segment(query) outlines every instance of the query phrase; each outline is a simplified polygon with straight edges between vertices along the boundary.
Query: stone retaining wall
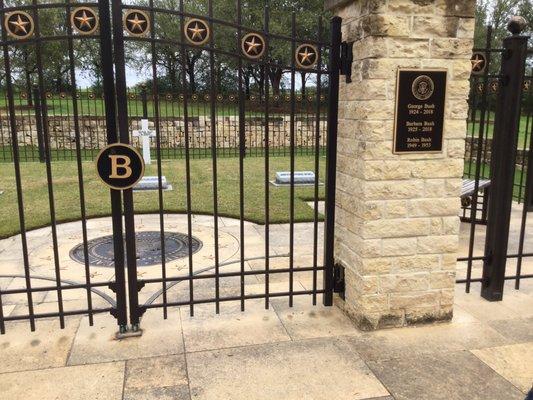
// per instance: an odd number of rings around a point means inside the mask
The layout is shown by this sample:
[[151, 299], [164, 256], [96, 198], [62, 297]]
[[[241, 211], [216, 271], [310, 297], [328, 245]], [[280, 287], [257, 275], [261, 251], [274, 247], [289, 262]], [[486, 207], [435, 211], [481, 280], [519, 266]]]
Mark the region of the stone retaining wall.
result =
[[[106, 145], [106, 123], [104, 117], [79, 117], [80, 140], [82, 149], [99, 149]], [[52, 116], [48, 120], [51, 149], [75, 149], [75, 126], [73, 117], [58, 117]], [[160, 118], [161, 144], [163, 148], [180, 148], [185, 146], [185, 124], [183, 118]], [[237, 116], [228, 116], [216, 118], [217, 136], [217, 148], [239, 148], [239, 121]], [[211, 148], [211, 121], [209, 117], [189, 117], [188, 128], [191, 149]], [[270, 147], [290, 147], [290, 129], [291, 125], [290, 116], [275, 116], [270, 119], [269, 127]], [[295, 146], [300, 147], [315, 147], [316, 120], [313, 116], [295, 118]], [[245, 126], [246, 144], [248, 148], [264, 147], [266, 126], [262, 117], [247, 117]], [[37, 129], [34, 117], [18, 117], [17, 122], [18, 140], [19, 146], [30, 145], [38, 146]], [[4, 117], [0, 119], [0, 146], [11, 146], [11, 137], [8, 118]], [[327, 121], [321, 120], [319, 124], [320, 140], [320, 145], [324, 147], [326, 143]], [[140, 128], [140, 119], [131, 121], [130, 133]], [[133, 144], [139, 147], [139, 138], [133, 138]], [[155, 125], [151, 121], [149, 129], [155, 129]], [[155, 148], [155, 139], [151, 142]]]
[[[477, 153], [479, 139], [467, 138], [466, 141], [466, 153], [465, 158], [467, 161], [473, 159], [475, 160]], [[491, 162], [492, 148], [492, 139], [487, 139], [483, 141], [483, 158], [488, 165]], [[517, 167], [527, 166], [529, 153], [529, 150], [519, 149], [518, 148], [516, 162]]]

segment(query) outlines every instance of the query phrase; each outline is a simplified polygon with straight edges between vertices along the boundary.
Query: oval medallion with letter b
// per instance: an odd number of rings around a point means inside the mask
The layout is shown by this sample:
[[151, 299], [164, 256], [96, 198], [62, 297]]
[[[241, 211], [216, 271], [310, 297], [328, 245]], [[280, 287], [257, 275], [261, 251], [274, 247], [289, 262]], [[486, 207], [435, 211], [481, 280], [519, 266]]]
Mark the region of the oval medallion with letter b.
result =
[[109, 187], [116, 190], [125, 190], [134, 187], [142, 178], [144, 174], [144, 161], [140, 153], [132, 146], [120, 143], [112, 144], [101, 150], [96, 159], [96, 166], [98, 174], [101, 180]]

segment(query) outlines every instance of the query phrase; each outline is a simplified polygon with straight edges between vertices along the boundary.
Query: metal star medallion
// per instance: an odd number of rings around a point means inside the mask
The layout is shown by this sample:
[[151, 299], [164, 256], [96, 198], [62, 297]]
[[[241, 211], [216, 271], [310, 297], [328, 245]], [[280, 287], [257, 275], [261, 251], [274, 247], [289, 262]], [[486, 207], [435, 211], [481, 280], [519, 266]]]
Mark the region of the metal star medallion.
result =
[[474, 53], [471, 59], [472, 69], [472, 74], [479, 75], [483, 74], [485, 70], [487, 62], [486, 63], [486, 58], [485, 54], [481, 53]]
[[99, 22], [98, 17], [94, 10], [90, 8], [86, 7], [79, 7], [72, 12], [71, 17], [71, 23], [74, 30], [80, 34], [84, 35], [88, 35], [93, 33], [97, 30]]
[[297, 48], [295, 56], [296, 63], [298, 67], [306, 69], [311, 68], [315, 65], [318, 60], [318, 51], [316, 47], [312, 45], [308, 44], [303, 44]]
[[16, 11], [7, 15], [5, 21], [5, 27], [8, 34], [13, 37], [17, 39], [25, 39], [32, 35], [34, 31], [34, 26], [33, 19], [28, 13], [21, 11]]
[[125, 29], [130, 35], [137, 36], [143, 36], [147, 34], [149, 30], [150, 26], [149, 17], [145, 12], [138, 10], [129, 10], [124, 17], [124, 25]]
[[254, 59], [258, 59], [262, 57], [265, 51], [266, 45], [265, 47], [265, 42], [264, 38], [260, 35], [256, 33], [249, 33], [243, 37], [242, 42], [242, 50], [245, 55], [249, 58]]
[[196, 45], [200, 45], [205, 44], [209, 40], [210, 36], [210, 30], [208, 25], [205, 21], [198, 19], [190, 19], [186, 24], [184, 28], [185, 37], [190, 43]]

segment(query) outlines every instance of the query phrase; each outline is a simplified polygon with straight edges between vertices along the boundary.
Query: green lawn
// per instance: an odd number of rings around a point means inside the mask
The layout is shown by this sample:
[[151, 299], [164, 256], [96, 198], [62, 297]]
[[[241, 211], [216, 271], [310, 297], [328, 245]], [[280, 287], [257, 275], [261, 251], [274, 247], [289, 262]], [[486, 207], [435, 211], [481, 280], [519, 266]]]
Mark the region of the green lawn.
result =
[[[45, 165], [38, 163], [21, 163], [25, 214], [27, 230], [49, 225], [50, 215]], [[79, 193], [76, 162], [53, 162], [52, 168], [57, 221], [71, 221], [80, 219]], [[259, 223], [265, 223], [264, 158], [255, 157], [245, 159], [245, 219]], [[219, 191], [218, 196], [220, 215], [232, 217], [239, 217], [239, 158], [223, 158], [218, 161], [218, 171]], [[5, 165], [0, 168], [0, 190], [5, 191], [0, 197], [0, 238], [4, 238], [19, 232], [19, 217], [13, 166]], [[212, 163], [211, 159], [196, 159], [191, 161], [192, 209], [194, 213], [213, 214]], [[183, 213], [186, 209], [185, 160], [163, 161], [163, 173], [174, 187], [173, 191], [164, 193], [164, 210], [170, 213]], [[93, 162], [83, 162], [87, 214], [91, 217], [110, 215], [109, 192], [97, 177]], [[270, 187], [270, 221], [274, 223], [289, 221], [290, 197], [288, 188]], [[296, 188], [295, 203], [295, 221], [313, 221], [314, 211], [304, 201], [314, 199], [314, 187]], [[150, 213], [158, 211], [158, 192], [135, 193], [135, 205], [137, 213]], [[286, 157], [272, 157], [270, 161], [270, 181], [275, 177], [275, 171], [290, 170], [290, 159]], [[296, 170], [314, 170], [314, 157], [309, 156], [296, 157]], [[147, 168], [146, 175], [156, 175], [156, 168], [154, 164]], [[320, 157], [322, 178], [325, 171], [325, 158]], [[324, 197], [324, 186], [320, 190], [320, 199]]]
[[[526, 115], [522, 115], [520, 121], [519, 135], [518, 142], [518, 149], [529, 149], [530, 138], [532, 129], [531, 123], [532, 125], [531, 116], [530, 119], [529, 124], [528, 124]], [[473, 122], [468, 122], [468, 137], [472, 137], [472, 131], [474, 138], [479, 138], [479, 125], [480, 115], [479, 111], [476, 115], [476, 119], [475, 126]], [[494, 121], [495, 113], [490, 111], [490, 123], [486, 126], [488, 138], [493, 138], [494, 125]], [[471, 130], [474, 128], [474, 131]]]
[[[77, 100], [78, 112], [79, 116], [105, 116], [105, 102], [100, 98], [90, 98], [84, 93], [81, 98]], [[69, 96], [62, 98], [55, 94], [51, 98], [47, 98], [48, 116], [63, 116], [74, 115], [72, 98]], [[183, 100], [168, 100], [162, 96], [158, 103], [161, 118], [170, 117], [183, 117], [184, 113]], [[188, 99], [188, 116], [193, 117], [210, 115], [212, 105], [201, 96], [196, 100]], [[218, 116], [235, 116], [239, 114], [239, 106], [237, 97], [231, 100], [225, 95], [223, 101], [216, 100], [216, 112]], [[143, 116], [143, 103], [139, 95], [135, 98], [128, 98], [128, 116], [137, 118]], [[16, 115], [25, 116], [34, 114], [34, 108], [28, 106], [27, 100], [15, 96]], [[278, 101], [270, 100], [270, 114], [286, 114], [290, 103], [284, 98]], [[246, 99], [245, 112], [248, 116], [263, 115], [263, 104], [256, 100], [252, 101]], [[297, 112], [314, 114], [316, 107], [314, 100], [310, 102], [307, 98], [302, 101], [298, 98], [296, 105]], [[0, 96], [0, 115], [7, 115], [8, 104], [6, 96]], [[154, 117], [155, 103], [150, 98], [147, 102], [147, 111], [149, 119]], [[328, 103], [322, 102], [324, 108]]]

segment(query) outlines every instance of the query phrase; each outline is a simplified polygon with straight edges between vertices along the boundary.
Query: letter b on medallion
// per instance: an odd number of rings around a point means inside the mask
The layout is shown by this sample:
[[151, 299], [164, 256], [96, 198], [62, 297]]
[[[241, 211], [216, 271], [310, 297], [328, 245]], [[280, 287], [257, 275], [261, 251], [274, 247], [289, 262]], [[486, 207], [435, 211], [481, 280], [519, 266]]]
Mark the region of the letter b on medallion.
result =
[[101, 180], [109, 187], [116, 190], [125, 190], [134, 187], [142, 178], [144, 174], [144, 162], [142, 157], [136, 149], [129, 145], [117, 143], [108, 146], [100, 152], [96, 160], [96, 165], [98, 174]]

